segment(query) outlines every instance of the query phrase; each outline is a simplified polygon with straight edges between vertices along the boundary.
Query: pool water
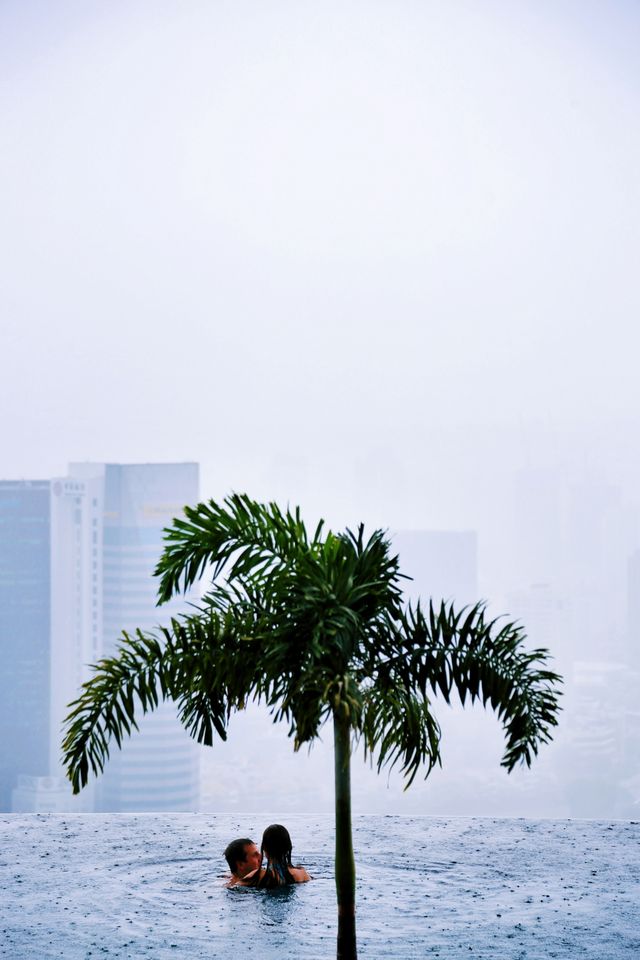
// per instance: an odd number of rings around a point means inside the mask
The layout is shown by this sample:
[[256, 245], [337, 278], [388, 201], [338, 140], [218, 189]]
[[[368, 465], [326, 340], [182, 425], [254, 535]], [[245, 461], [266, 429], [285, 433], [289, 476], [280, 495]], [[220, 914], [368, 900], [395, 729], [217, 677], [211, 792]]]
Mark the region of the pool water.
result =
[[[3, 815], [0, 861], [0, 956], [16, 960], [56, 958], [224, 958], [236, 955], [271, 960], [293, 957], [319, 960], [335, 957], [336, 913], [333, 873], [333, 825], [331, 817], [288, 816], [285, 821], [294, 842], [294, 863], [304, 864], [315, 879], [310, 883], [273, 892], [225, 888], [222, 851], [230, 839], [247, 834], [258, 841], [265, 826], [281, 818], [273, 815], [87, 815], [65, 816]], [[640, 958], [640, 827], [637, 822], [561, 821], [371, 816], [354, 819], [354, 837], [358, 882], [357, 908], [359, 957], [393, 960], [428, 957], [494, 960], [538, 960], [584, 958], [607, 960]]]

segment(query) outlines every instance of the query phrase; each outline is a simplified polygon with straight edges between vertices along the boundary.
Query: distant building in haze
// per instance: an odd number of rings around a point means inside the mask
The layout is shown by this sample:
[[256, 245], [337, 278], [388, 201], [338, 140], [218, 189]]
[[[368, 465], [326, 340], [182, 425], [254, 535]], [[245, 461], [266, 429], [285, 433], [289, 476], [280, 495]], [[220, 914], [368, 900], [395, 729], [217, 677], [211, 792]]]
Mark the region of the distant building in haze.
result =
[[637, 813], [638, 790], [640, 774], [638, 747], [640, 743], [640, 714], [637, 703], [637, 691], [640, 675], [622, 663], [608, 660], [575, 662], [572, 701], [567, 712], [566, 724], [569, 744], [563, 759], [563, 775], [572, 817], [629, 817]]
[[[98, 543], [102, 548], [102, 654], [111, 655], [123, 631], [151, 630], [186, 608], [182, 598], [156, 608], [158, 582], [152, 575], [163, 548], [163, 530], [187, 503], [195, 503], [198, 498], [198, 465], [194, 463], [162, 464], [86, 464], [70, 464], [70, 478], [98, 483], [98, 499], [103, 505], [103, 521], [98, 533]], [[117, 812], [154, 811], [196, 811], [199, 803], [199, 748], [179, 724], [176, 705], [170, 701], [139, 721], [140, 730], [118, 750], [115, 745], [104, 774], [98, 781], [96, 809]]]
[[636, 550], [629, 558], [627, 572], [627, 637], [625, 661], [636, 670], [640, 670], [640, 550]]
[[50, 661], [49, 639], [50, 611], [50, 485], [48, 481], [0, 481], [0, 656], [2, 665], [0, 673], [0, 811], [11, 810], [11, 793], [20, 774], [37, 775], [47, 770], [49, 757]]
[[115, 743], [104, 775], [73, 798], [61, 764], [61, 727], [71, 702], [90, 673], [89, 665], [114, 652], [123, 630], [151, 629], [185, 609], [184, 599], [156, 608], [157, 581], [151, 576], [163, 547], [163, 530], [184, 506], [198, 499], [198, 465], [193, 463], [128, 465], [72, 464], [67, 477], [46, 481], [0, 482], [0, 650], [4, 661], [0, 686], [0, 809], [37, 812], [78, 810], [141, 811], [196, 811], [199, 800], [199, 749], [178, 723], [175, 703], [164, 704], [152, 715], [141, 719], [140, 728], [119, 752]]
[[514, 475], [513, 496], [513, 539], [508, 567], [505, 572], [508, 585], [517, 587], [524, 583], [558, 583], [564, 566], [567, 548], [567, 493], [556, 471], [546, 469], [528, 468], [519, 471]]
[[[69, 476], [51, 480], [51, 533], [52, 555], [51, 596], [51, 697], [50, 777], [65, 777], [61, 762], [62, 724], [68, 712], [68, 704], [78, 697], [81, 685], [89, 676], [89, 665], [95, 663], [102, 653], [102, 564], [103, 491], [100, 481]], [[88, 787], [74, 802], [74, 809], [93, 809], [93, 787]], [[51, 799], [51, 786], [48, 780], [43, 788]], [[34, 800], [36, 807], [47, 801]], [[42, 784], [32, 785], [39, 790]]]
[[509, 620], [516, 620], [523, 626], [526, 636], [526, 647], [531, 648], [543, 647], [550, 650], [555, 662], [551, 665], [552, 669], [565, 673], [569, 671], [571, 664], [571, 652], [566, 641], [564, 626], [565, 612], [562, 603], [553, 587], [547, 583], [534, 583], [527, 587], [511, 591], [507, 596], [507, 607], [506, 614]]
[[403, 582], [403, 589], [407, 597], [413, 600], [419, 598], [427, 604], [430, 597], [438, 606], [441, 600], [455, 601], [457, 608], [478, 601], [477, 546], [477, 537], [474, 531], [434, 531], [404, 530], [392, 535], [392, 547], [399, 555], [400, 572], [413, 578]]

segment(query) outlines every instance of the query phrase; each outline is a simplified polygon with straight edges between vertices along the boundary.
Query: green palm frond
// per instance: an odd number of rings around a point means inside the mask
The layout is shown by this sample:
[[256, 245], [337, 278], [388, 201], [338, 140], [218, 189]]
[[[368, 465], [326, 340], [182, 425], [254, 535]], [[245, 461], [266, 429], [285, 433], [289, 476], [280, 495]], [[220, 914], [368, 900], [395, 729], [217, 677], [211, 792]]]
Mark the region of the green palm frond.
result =
[[187, 617], [171, 620], [171, 628], [159, 627], [156, 633], [137, 631], [132, 636], [125, 632], [114, 656], [101, 659], [93, 668], [93, 676], [83, 684], [81, 696], [71, 703], [62, 746], [65, 764], [75, 794], [87, 783], [90, 769], [95, 776], [102, 771], [109, 757], [111, 739], [121, 748], [123, 740], [137, 727], [135, 711], [152, 712], [162, 700], [173, 699], [178, 705], [180, 718], [191, 735], [200, 742], [211, 745], [215, 731], [224, 741], [229, 713], [246, 695], [246, 688], [254, 682], [255, 662], [251, 657], [239, 658], [238, 653], [246, 623], [211, 612], [205, 617]]
[[481, 603], [457, 612], [453, 606], [442, 603], [438, 609], [431, 602], [426, 616], [419, 605], [415, 609], [409, 606], [403, 618], [402, 629], [397, 629], [395, 639], [399, 647], [393, 664], [407, 684], [412, 682], [424, 697], [429, 688], [449, 702], [454, 689], [463, 704], [468, 695], [472, 702], [480, 698], [485, 706], [489, 702], [502, 722], [506, 737], [506, 749], [501, 763], [509, 772], [520, 762], [530, 765], [541, 744], [550, 741], [553, 727], [557, 725], [561, 677], [546, 667], [550, 656], [547, 650], [539, 649], [528, 651], [524, 648], [524, 630], [519, 624], [485, 619], [485, 605]]
[[161, 578], [158, 594], [160, 603], [169, 600], [175, 593], [188, 590], [202, 575], [209, 564], [213, 565], [213, 578], [217, 578], [233, 557], [227, 573], [227, 580], [231, 581], [237, 577], [256, 576], [281, 562], [288, 562], [311, 545], [320, 543], [323, 521], [319, 523], [312, 537], [308, 537], [299, 509], [282, 511], [276, 503], [260, 504], [243, 494], [233, 494], [219, 505], [213, 501], [183, 508], [186, 519], [177, 518], [165, 532], [166, 546], [155, 572]]
[[378, 772], [386, 765], [391, 769], [399, 763], [401, 772], [406, 778], [405, 789], [410, 786], [420, 768], [426, 766], [426, 777], [435, 765], [440, 763], [440, 726], [431, 711], [429, 700], [416, 693], [394, 675], [392, 671], [381, 671], [370, 686], [364, 691], [361, 730], [366, 756], [376, 757]]

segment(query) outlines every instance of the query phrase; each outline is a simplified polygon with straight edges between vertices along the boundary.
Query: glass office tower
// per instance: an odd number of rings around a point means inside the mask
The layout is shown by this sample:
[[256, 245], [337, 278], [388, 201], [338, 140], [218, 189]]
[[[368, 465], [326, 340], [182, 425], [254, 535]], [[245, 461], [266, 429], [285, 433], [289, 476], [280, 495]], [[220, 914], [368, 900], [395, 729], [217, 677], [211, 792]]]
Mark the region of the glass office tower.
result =
[[50, 602], [50, 481], [0, 481], [0, 655], [2, 666], [0, 673], [0, 811], [11, 811], [11, 795], [20, 775], [37, 775], [48, 769], [50, 715], [50, 653], [49, 638]]
[[[96, 496], [103, 504], [102, 524], [97, 536], [101, 550], [102, 579], [101, 586], [102, 655], [113, 654], [123, 630], [151, 630], [187, 608], [182, 597], [160, 608], [156, 604], [158, 582], [152, 575], [163, 548], [163, 530], [185, 505], [198, 502], [198, 465], [194, 463], [174, 464], [71, 464], [70, 478], [98, 481], [101, 490]], [[178, 723], [175, 704], [169, 702], [141, 720], [139, 730], [118, 750], [115, 744], [104, 775], [98, 781], [97, 810], [119, 812], [152, 811], [195, 811], [199, 802], [199, 748]]]

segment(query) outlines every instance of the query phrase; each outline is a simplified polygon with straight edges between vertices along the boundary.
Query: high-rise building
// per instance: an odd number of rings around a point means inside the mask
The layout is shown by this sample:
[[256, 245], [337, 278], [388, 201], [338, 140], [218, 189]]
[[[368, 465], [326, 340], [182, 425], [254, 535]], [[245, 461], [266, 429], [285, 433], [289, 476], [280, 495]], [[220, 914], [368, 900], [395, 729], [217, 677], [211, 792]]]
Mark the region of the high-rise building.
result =
[[567, 535], [566, 531], [567, 495], [563, 479], [555, 470], [537, 468], [530, 468], [516, 472], [514, 481], [513, 522], [509, 561], [504, 573], [507, 586], [511, 588], [534, 582], [557, 583], [565, 561]]
[[626, 648], [624, 656], [625, 663], [640, 671], [640, 550], [635, 550], [629, 558], [627, 570], [627, 625]]
[[[198, 496], [198, 466], [194, 463], [172, 464], [86, 464], [70, 465], [70, 479], [91, 481], [97, 491], [91, 497], [103, 505], [103, 523], [92, 546], [102, 547], [102, 606], [91, 610], [91, 616], [102, 617], [102, 654], [113, 654], [123, 631], [152, 630], [186, 608], [184, 599], [177, 599], [158, 609], [156, 603], [158, 581], [152, 575], [163, 548], [163, 531], [188, 503], [196, 503]], [[122, 751], [114, 747], [105, 772], [98, 784], [97, 808], [106, 811], [192, 811], [197, 809], [199, 798], [199, 748], [178, 723], [175, 704], [167, 702], [139, 723], [140, 731], [124, 742]]]
[[406, 530], [395, 533], [392, 537], [392, 549], [398, 552], [400, 572], [413, 579], [404, 581], [403, 588], [406, 596], [412, 600], [420, 598], [425, 606], [431, 597], [435, 605], [439, 605], [441, 600], [454, 601], [457, 607], [477, 602], [478, 598], [477, 571], [477, 537], [474, 531], [432, 531]]
[[140, 721], [140, 728], [119, 752], [115, 744], [104, 776], [73, 798], [61, 764], [62, 723], [95, 661], [114, 653], [123, 630], [149, 630], [185, 609], [184, 598], [157, 609], [154, 569], [163, 548], [163, 530], [184, 507], [198, 498], [198, 468], [196, 464], [73, 464], [67, 477], [46, 481], [0, 482], [0, 652], [3, 662], [0, 684], [0, 811], [138, 810], [189, 811], [198, 809], [200, 748], [190, 739], [177, 720], [175, 704], [168, 703]]
[[2, 663], [0, 674], [0, 811], [11, 810], [11, 794], [19, 775], [37, 775], [48, 769], [50, 718], [50, 657], [49, 634], [50, 612], [50, 487], [49, 481], [0, 481], [0, 656]]
[[63, 721], [68, 711], [68, 704], [79, 695], [81, 684], [89, 677], [89, 665], [95, 663], [102, 651], [102, 552], [103, 498], [102, 485], [98, 479], [66, 477], [53, 480], [51, 484], [51, 534], [52, 556], [51, 589], [51, 739], [50, 776], [63, 775], [60, 759], [60, 744]]
[[566, 470], [531, 469], [519, 472], [516, 479], [513, 537], [505, 570], [509, 591], [521, 591], [525, 585], [545, 583], [563, 602], [563, 653], [569, 661], [601, 658], [604, 649], [617, 660], [623, 655], [625, 625], [625, 560], [637, 542], [638, 519], [635, 508], [628, 502], [620, 489], [586, 470], [570, 477]]
[[551, 668], [566, 675], [570, 671], [571, 661], [571, 651], [567, 648], [564, 625], [566, 613], [560, 600], [552, 586], [547, 583], [534, 583], [525, 588], [514, 590], [508, 593], [506, 614], [509, 620], [519, 621], [523, 625], [526, 636], [526, 645], [531, 648], [541, 647], [549, 649], [555, 661]]

